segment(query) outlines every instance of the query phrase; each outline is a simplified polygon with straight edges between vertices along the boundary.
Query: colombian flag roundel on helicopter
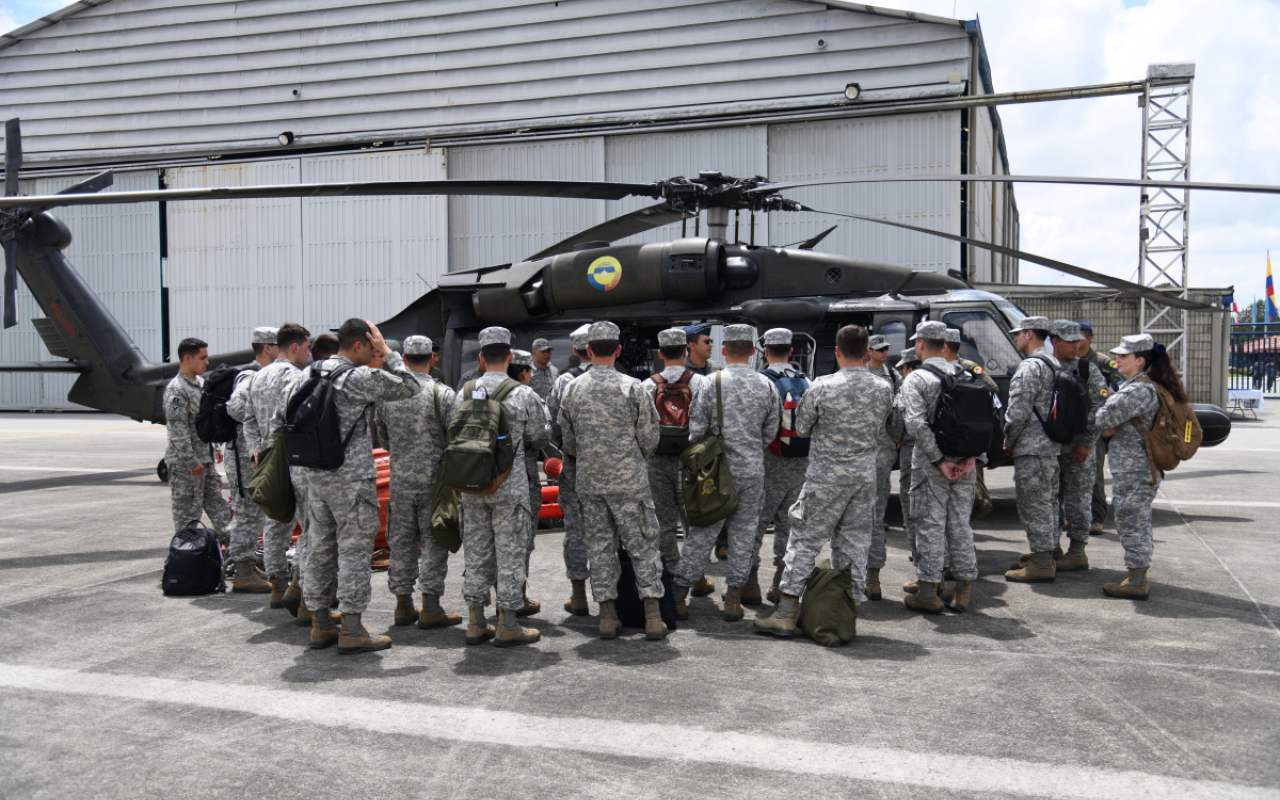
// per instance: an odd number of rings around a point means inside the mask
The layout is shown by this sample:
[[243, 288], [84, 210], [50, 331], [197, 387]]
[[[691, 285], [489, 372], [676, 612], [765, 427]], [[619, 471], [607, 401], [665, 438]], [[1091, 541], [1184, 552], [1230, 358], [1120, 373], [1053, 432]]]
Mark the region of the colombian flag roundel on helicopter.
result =
[[620, 281], [622, 269], [620, 262], [612, 256], [602, 256], [591, 263], [587, 273], [587, 278], [590, 285], [598, 291], [607, 292], [616, 288]]

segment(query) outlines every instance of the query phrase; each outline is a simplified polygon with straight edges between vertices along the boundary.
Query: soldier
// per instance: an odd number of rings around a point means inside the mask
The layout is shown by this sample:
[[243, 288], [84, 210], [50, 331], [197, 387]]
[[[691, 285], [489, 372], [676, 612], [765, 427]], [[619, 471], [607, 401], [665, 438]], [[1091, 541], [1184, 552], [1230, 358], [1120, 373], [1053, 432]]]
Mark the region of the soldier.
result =
[[[898, 451], [899, 474], [899, 501], [903, 516], [903, 525], [911, 552], [911, 559], [914, 564], [918, 561], [918, 552], [916, 548], [916, 527], [910, 506], [910, 488], [913, 476], [911, 464], [914, 451], [914, 443], [904, 422], [903, 441]], [[903, 380], [921, 365], [914, 346], [901, 351], [897, 367]], [[903, 584], [904, 591], [913, 592], [918, 591], [918, 582], [913, 580]], [[902, 398], [900, 392], [894, 406], [900, 418], [905, 420], [902, 408]]]
[[1054, 549], [1061, 530], [1058, 520], [1059, 445], [1048, 438], [1039, 420], [1048, 418], [1054, 392], [1055, 371], [1061, 364], [1045, 343], [1050, 327], [1049, 319], [1032, 315], [1023, 319], [1014, 331], [1014, 344], [1024, 358], [1012, 380], [1004, 429], [1004, 452], [1014, 458], [1017, 504], [1020, 520], [1027, 533], [1031, 552], [1028, 558], [1006, 573], [1006, 581], [1033, 583], [1053, 582], [1056, 575], [1054, 559], [1062, 554]]
[[710, 335], [712, 325], [705, 323], [701, 323], [684, 327], [688, 349], [688, 355], [684, 363], [685, 367], [702, 376], [709, 376], [712, 372], [724, 370], [724, 364], [710, 357], [712, 352], [713, 344]]
[[[237, 566], [232, 592], [268, 593], [273, 590], [264, 573], [259, 573], [254, 562], [254, 554], [266, 517], [247, 491], [247, 486], [253, 475], [253, 451], [246, 439], [243, 423], [236, 428], [236, 439], [226, 464], [234, 511], [230, 527], [230, 543], [228, 549], [228, 560]], [[247, 392], [240, 390], [249, 384], [256, 373], [274, 361], [277, 355], [276, 337], [277, 329], [273, 327], [257, 327], [251, 333], [251, 343], [254, 353], [254, 360], [244, 367], [236, 377], [232, 394], [226, 408], [229, 416], [242, 423], [247, 404]]]
[[1177, 371], [1168, 357], [1164, 346], [1155, 342], [1148, 333], [1123, 337], [1121, 345], [1112, 349], [1120, 372], [1126, 379], [1122, 387], [1109, 398], [1097, 415], [1096, 424], [1110, 437], [1109, 454], [1117, 528], [1124, 551], [1128, 577], [1121, 582], [1103, 585], [1105, 594], [1113, 597], [1146, 600], [1150, 594], [1147, 574], [1155, 548], [1151, 521], [1151, 506], [1164, 474], [1152, 468], [1141, 431], [1152, 429], [1160, 402], [1156, 384], [1167, 390], [1176, 403], [1190, 402]]
[[1060, 445], [1059, 466], [1060, 479], [1059, 494], [1069, 542], [1069, 551], [1055, 560], [1055, 572], [1087, 570], [1089, 565], [1086, 549], [1090, 534], [1092, 492], [1096, 474], [1094, 445], [1100, 439], [1095, 416], [1110, 394], [1107, 383], [1101, 372], [1090, 360], [1077, 358], [1077, 344], [1083, 340], [1078, 323], [1062, 319], [1052, 322], [1051, 339], [1055, 356], [1062, 364], [1064, 370], [1076, 377], [1082, 364], [1087, 370], [1087, 393], [1089, 408], [1087, 428], [1074, 442]]
[[[809, 462], [808, 455], [783, 456], [776, 439], [764, 450], [764, 488], [763, 501], [753, 549], [753, 571], [757, 572], [760, 564], [759, 554], [768, 525], [773, 524], [773, 563], [774, 571], [770, 588], [766, 596], [769, 601], [776, 604], [781, 598], [780, 586], [791, 527], [789, 509], [799, 497]], [[774, 383], [781, 378], [808, 381], [805, 377], [790, 361], [793, 354], [793, 332], [786, 328], [774, 328], [764, 332], [763, 341], [767, 366], [761, 374]]]
[[[517, 385], [500, 398], [515, 460], [508, 478], [492, 493], [485, 495], [467, 493], [462, 495], [463, 526], [462, 533], [465, 564], [464, 595], [470, 614], [466, 644], [479, 644], [492, 638], [496, 646], [505, 647], [539, 641], [540, 631], [520, 627], [516, 615], [526, 607], [527, 564], [530, 533], [530, 502], [529, 479], [523, 463], [527, 447], [546, 445], [546, 415], [538, 396], [526, 386]], [[479, 336], [484, 375], [465, 384], [457, 397], [453, 415], [456, 420], [466, 401], [494, 396], [510, 381], [507, 371], [513, 359], [510, 330], [497, 326], [483, 329]], [[485, 611], [495, 585], [500, 627], [497, 631], [486, 622]]]
[[207, 343], [195, 338], [185, 338], [178, 346], [180, 369], [165, 389], [163, 397], [167, 443], [165, 459], [170, 471], [171, 509], [176, 532], [202, 520], [202, 512], [207, 514], [220, 541], [225, 544], [228, 539], [229, 511], [219, 475], [214, 467], [215, 458], [212, 446], [200, 440], [195, 431], [195, 418], [200, 404], [203, 381], [201, 377], [208, 368]]
[[[1077, 347], [1077, 357], [1089, 359], [1098, 367], [1107, 383], [1109, 393], [1114, 393], [1124, 381], [1124, 376], [1118, 371], [1118, 363], [1108, 354], [1092, 349], [1093, 333], [1092, 323], [1080, 320], [1082, 338]], [[1106, 439], [1100, 436], [1095, 447], [1095, 480], [1092, 495], [1090, 535], [1102, 535], [1108, 511], [1105, 487], [1104, 463], [1108, 447]]]
[[664, 639], [668, 631], [659, 614], [658, 601], [664, 593], [656, 514], [647, 483], [646, 460], [655, 452], [660, 438], [656, 408], [638, 381], [615, 370], [614, 363], [621, 352], [619, 327], [609, 322], [592, 323], [586, 337], [593, 368], [566, 386], [558, 413], [565, 453], [578, 459], [577, 487], [584, 534], [589, 551], [592, 593], [600, 607], [600, 637], [614, 639], [621, 625], [614, 607], [621, 570], [617, 550], [619, 541], [630, 556], [635, 571], [638, 594], [645, 602], [647, 640]]
[[320, 362], [332, 357], [338, 353], [338, 342], [337, 337], [330, 333], [325, 333], [315, 338], [311, 344], [311, 358], [313, 362]]
[[[683, 526], [682, 513], [683, 509], [682, 470], [678, 455], [655, 454], [647, 462], [648, 479], [659, 527], [659, 542], [664, 568], [674, 573], [681, 558], [678, 540]], [[671, 328], [658, 333], [659, 352], [665, 368], [659, 373], [644, 380], [642, 386], [652, 399], [656, 396], [659, 380], [666, 385], [673, 385], [685, 393], [690, 404], [693, 396], [706, 379], [683, 365], [687, 352], [686, 334], [682, 328]], [[714, 590], [714, 582], [704, 577], [694, 587], [693, 596], [707, 596]]]
[[[880, 439], [876, 462], [876, 502], [873, 523], [872, 542], [868, 556], [866, 585], [864, 590], [868, 599], [878, 601], [883, 598], [879, 575], [886, 562], [885, 521], [893, 467], [898, 457], [898, 443], [902, 437], [901, 419], [895, 412], [890, 415], [891, 424], [880, 432]], [[875, 335], [870, 337], [866, 354], [866, 366], [870, 373], [886, 381], [890, 387], [895, 401], [901, 386], [901, 378], [896, 371], [887, 366], [887, 360], [890, 344], [883, 335]]]
[[[527, 579], [543, 502], [541, 477], [538, 462], [541, 451], [548, 444], [550, 436], [550, 423], [548, 411], [541, 397], [537, 397], [544, 424], [542, 435], [527, 442], [524, 457], [524, 466], [529, 483], [530, 521], [525, 561], [526, 579], [524, 590], [524, 606], [517, 612], [517, 616], [527, 616], [540, 612], [540, 601], [527, 597]], [[526, 386], [533, 388], [532, 381], [536, 372], [535, 364], [536, 358], [530, 351], [514, 350], [511, 364], [508, 368], [508, 376]]]
[[[977, 459], [973, 457], [962, 458], [943, 452], [931, 427], [942, 384], [940, 373], [954, 375], [960, 369], [943, 357], [946, 327], [942, 322], [928, 321], [919, 324], [914, 337], [916, 354], [925, 360], [920, 368], [913, 371], [902, 387], [900, 404], [909, 433], [914, 443], [910, 495], [911, 510], [915, 532], [917, 591], [907, 595], [903, 603], [910, 609], [939, 614], [944, 604], [958, 612], [966, 611], [970, 603], [970, 585], [978, 576], [973, 534], [969, 521], [973, 505]], [[954, 591], [946, 591], [944, 576], [944, 554], [948, 554], [956, 583]]]
[[[567, 576], [571, 582], [571, 597], [563, 603], [565, 611], [578, 616], [586, 615], [589, 611], [585, 587], [589, 574], [587, 546], [583, 537], [580, 506], [575, 488], [578, 461], [566, 451], [562, 463], [562, 469], [558, 482], [559, 492], [558, 496], [564, 520], [563, 556]], [[586, 372], [591, 366], [587, 351], [587, 336], [590, 325], [582, 325], [571, 333], [571, 343], [575, 353], [582, 361], [580, 366], [575, 366], [558, 377], [547, 404], [552, 426], [552, 439], [558, 446], [563, 442], [559, 422], [559, 410], [562, 397], [569, 383]]]
[[[454, 406], [455, 392], [431, 379], [430, 372], [436, 363], [431, 339], [414, 334], [403, 341], [403, 362], [422, 388], [420, 392], [406, 399], [379, 400], [375, 405], [378, 436], [390, 455], [390, 496], [386, 537], [390, 549], [389, 588], [397, 600], [393, 621], [398, 627], [416, 623], [420, 629], [431, 629], [461, 624], [461, 614], [444, 612], [440, 604], [448, 569], [449, 551], [437, 542], [431, 531], [434, 492], [440, 461], [444, 454], [443, 429], [447, 427], [447, 415]], [[414, 607], [413, 594], [416, 581], [422, 594], [422, 608]]]
[[[323, 376], [338, 372], [331, 380], [339, 432], [346, 443], [344, 463], [335, 470], [309, 469], [305, 479], [308, 484], [306, 546], [303, 553], [302, 590], [306, 604], [312, 611], [311, 647], [319, 649], [337, 643], [340, 654], [381, 650], [392, 646], [389, 636], [372, 636], [362, 625], [362, 615], [369, 604], [372, 550], [380, 524], [369, 410], [378, 402], [407, 399], [422, 392], [422, 386], [398, 354], [389, 349], [375, 325], [360, 319], [347, 319], [338, 330], [339, 354], [309, 368]], [[289, 387], [272, 420], [274, 424], [283, 425], [288, 400], [307, 381], [297, 380]], [[340, 633], [327, 610], [335, 581], [342, 622]], [[373, 370], [367, 366], [376, 354], [385, 357], [385, 369]]]
[[460, 392], [463, 386], [468, 382], [476, 379], [485, 373], [486, 369], [485, 364], [482, 358], [478, 358], [478, 362], [476, 366], [463, 373], [456, 387], [456, 391]]
[[857, 324], [841, 327], [836, 337], [836, 356], [839, 372], [816, 379], [798, 406], [796, 434], [811, 437], [810, 462], [800, 497], [791, 509], [792, 528], [781, 586], [782, 597], [772, 616], [754, 621], [755, 630], [786, 638], [795, 637], [800, 597], [824, 543], [832, 544], [834, 568], [851, 570], [854, 599], [862, 593], [871, 538], [876, 486], [876, 460], [881, 428], [886, 427], [891, 410], [891, 389], [884, 381], [869, 374], [863, 365], [869, 334]]
[[775, 440], [780, 422], [781, 406], [779, 394], [771, 381], [750, 369], [749, 362], [755, 351], [755, 330], [751, 325], [739, 324], [725, 326], [723, 352], [729, 367], [706, 380], [695, 395], [690, 411], [690, 443], [698, 444], [714, 431], [722, 436], [729, 467], [738, 498], [738, 509], [725, 521], [706, 527], [691, 526], [674, 580], [677, 619], [688, 618], [687, 599], [691, 587], [700, 579], [709, 562], [716, 536], [721, 529], [727, 530], [728, 554], [723, 619], [731, 623], [744, 617], [743, 603], [756, 606], [762, 602], [753, 555], [764, 492], [764, 450]]
[[[947, 327], [944, 342], [944, 358], [950, 363], [956, 364], [965, 371], [981, 379], [989, 388], [998, 393], [998, 386], [994, 379], [977, 363], [959, 357], [961, 342], [961, 330]], [[979, 460], [976, 470], [976, 484], [975, 495], [986, 499], [988, 510], [978, 515], [974, 509], [974, 516], [979, 517], [989, 513], [990, 503], [990, 496], [985, 484], [985, 462]], [[949, 577], [949, 562], [944, 574]]]
[[553, 351], [551, 343], [546, 338], [536, 338], [532, 345], [532, 374], [529, 385], [534, 391], [545, 403], [549, 397], [560, 374], [559, 369], [550, 363]]

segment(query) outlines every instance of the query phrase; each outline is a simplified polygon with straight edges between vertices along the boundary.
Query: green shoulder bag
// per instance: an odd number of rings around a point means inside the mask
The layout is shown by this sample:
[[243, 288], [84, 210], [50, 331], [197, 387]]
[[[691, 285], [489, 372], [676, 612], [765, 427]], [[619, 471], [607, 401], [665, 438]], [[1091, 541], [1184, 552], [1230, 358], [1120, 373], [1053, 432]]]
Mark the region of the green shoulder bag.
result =
[[683, 473], [684, 506], [690, 524], [697, 527], [706, 527], [726, 519], [736, 512], [739, 504], [722, 438], [723, 422], [722, 373], [716, 372], [717, 426], [705, 440], [684, 450], [680, 456]]
[[282, 430], [277, 433], [271, 445], [259, 454], [257, 466], [247, 488], [253, 501], [272, 520], [283, 523], [294, 520], [296, 512], [296, 499], [290, 478], [288, 461], [283, 443]]
[[[431, 522], [431, 532], [437, 543], [454, 554], [460, 549], [462, 542], [460, 532], [460, 494], [449, 487], [445, 479], [444, 471], [438, 465], [432, 503]], [[443, 451], [447, 446], [444, 423], [441, 417], [439, 402], [439, 383], [434, 383], [433, 388], [433, 397], [438, 426], [437, 432], [439, 444]]]

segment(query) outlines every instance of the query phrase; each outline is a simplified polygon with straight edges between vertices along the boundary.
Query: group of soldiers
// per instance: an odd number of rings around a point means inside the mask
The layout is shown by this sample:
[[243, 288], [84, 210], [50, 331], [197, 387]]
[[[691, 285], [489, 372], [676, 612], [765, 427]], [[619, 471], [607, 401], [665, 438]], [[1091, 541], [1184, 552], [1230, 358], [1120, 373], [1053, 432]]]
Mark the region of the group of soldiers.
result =
[[[980, 366], [959, 357], [962, 333], [937, 321], [922, 321], [894, 369], [888, 365], [890, 342], [854, 324], [836, 336], [837, 372], [809, 381], [793, 362], [793, 331], [736, 324], [723, 327], [723, 363], [713, 359], [709, 325], [662, 330], [656, 342], [664, 368], [642, 382], [614, 368], [622, 352], [620, 329], [608, 320], [582, 326], [570, 336], [577, 364], [563, 373], [551, 364], [552, 344], [539, 338], [529, 351], [513, 350], [510, 330], [494, 326], [480, 331], [477, 365], [450, 388], [438, 368], [439, 346], [424, 336], [410, 336], [395, 353], [372, 323], [351, 318], [333, 335], [316, 337], [295, 323], [252, 331], [255, 360], [241, 371], [226, 411], [241, 425], [226, 453], [234, 515], [231, 519], [214, 462], [219, 455], [193, 433], [208, 345], [194, 338], [180, 344], [181, 370], [164, 392], [174, 523], [180, 529], [208, 514], [234, 567], [233, 592], [269, 593], [271, 608], [286, 608], [311, 629], [310, 646], [352, 653], [385, 649], [392, 639], [366, 631], [361, 619], [370, 599], [372, 550], [380, 526], [373, 450], [375, 439], [390, 452], [389, 587], [397, 599], [393, 622], [428, 629], [460, 625], [464, 617], [441, 607], [450, 553], [432, 534], [433, 496], [451, 422], [469, 398], [500, 401], [516, 460], [508, 478], [489, 494], [463, 494], [460, 513], [468, 644], [518, 645], [537, 641], [541, 634], [518, 621], [542, 609], [526, 585], [542, 501], [539, 455], [552, 444], [563, 456], [558, 499], [564, 518], [563, 557], [572, 592], [563, 607], [573, 615], [588, 615], [587, 581], [599, 610], [601, 637], [617, 638], [621, 546], [631, 561], [649, 640], [668, 635], [658, 607], [668, 571], [678, 619], [688, 618], [688, 599], [715, 592], [706, 572], [714, 551], [725, 561], [724, 619], [733, 623], [767, 599], [776, 609], [753, 623], [758, 632], [793, 638], [801, 597], [823, 546], [831, 546], [833, 568], [851, 573], [854, 597], [881, 600], [891, 470], [898, 464], [903, 520], [917, 579], [904, 585], [906, 607], [931, 613], [969, 609], [978, 569], [970, 518], [985, 456], [961, 458], [940, 449], [933, 425], [944, 376], [966, 371], [996, 387]], [[1145, 599], [1151, 551], [1150, 503], [1156, 489], [1134, 476], [1151, 472], [1127, 420], [1153, 421], [1155, 390], [1133, 385], [1159, 349], [1147, 336], [1125, 337], [1117, 361], [1093, 351], [1087, 324], [1027, 316], [1014, 331], [1014, 344], [1023, 355], [1004, 410], [1004, 449], [1014, 460], [1018, 510], [1031, 550], [1005, 574], [1011, 582], [1052, 582], [1058, 573], [1088, 569], [1088, 537], [1101, 531], [1106, 512], [1100, 466], [1110, 433], [1116, 514], [1130, 578], [1106, 587], [1107, 594]], [[336, 471], [290, 467], [301, 530], [292, 566], [287, 558], [295, 523], [268, 521], [242, 488], [285, 421], [285, 410], [308, 366], [331, 379], [347, 457]], [[690, 526], [685, 518], [682, 468], [678, 454], [658, 452], [665, 429], [658, 404], [678, 405], [684, 396], [689, 445], [720, 436], [738, 500], [736, 512], [712, 526]], [[1040, 421], [1051, 412], [1055, 376], [1064, 369], [1088, 376], [1089, 428], [1068, 445], [1049, 440]], [[773, 528], [772, 586], [762, 595], [759, 575], [764, 535]], [[497, 627], [486, 619], [492, 589], [497, 598]], [[760, 341], [767, 367], [752, 368]], [[261, 532], [263, 569], [253, 556]], [[806, 439], [807, 453], [784, 444]]]

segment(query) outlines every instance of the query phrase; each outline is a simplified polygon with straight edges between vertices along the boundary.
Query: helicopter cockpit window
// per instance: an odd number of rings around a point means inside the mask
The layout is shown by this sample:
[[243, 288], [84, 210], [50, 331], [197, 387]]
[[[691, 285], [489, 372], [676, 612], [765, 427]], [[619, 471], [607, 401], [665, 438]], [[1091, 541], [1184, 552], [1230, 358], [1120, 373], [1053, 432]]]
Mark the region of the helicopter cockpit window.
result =
[[884, 336], [890, 345], [890, 353], [892, 357], [896, 357], [901, 351], [907, 347], [907, 327], [905, 323], [899, 320], [888, 320], [881, 324], [879, 334]]
[[1011, 329], [1018, 327], [1022, 319], [1026, 318], [1028, 315], [1010, 301], [1002, 299], [995, 300], [996, 305], [1008, 321]]
[[480, 351], [479, 337], [477, 333], [467, 333], [462, 340], [460, 350], [460, 356], [461, 360], [459, 374], [464, 374], [469, 370], [476, 367]]
[[959, 329], [961, 333], [960, 357], [970, 360], [980, 365], [994, 377], [1011, 376], [1022, 360], [1005, 332], [991, 315], [980, 311], [957, 311], [944, 314], [944, 321], [948, 327]]

